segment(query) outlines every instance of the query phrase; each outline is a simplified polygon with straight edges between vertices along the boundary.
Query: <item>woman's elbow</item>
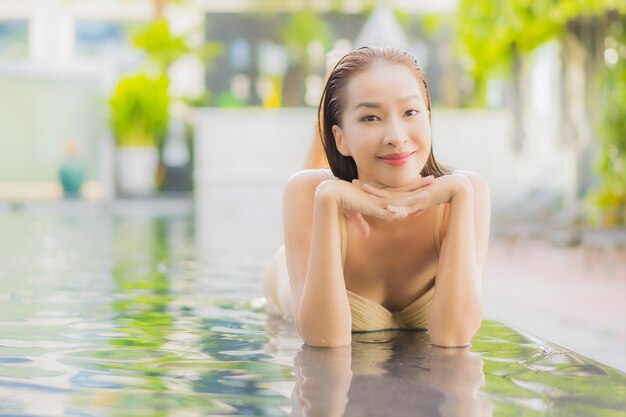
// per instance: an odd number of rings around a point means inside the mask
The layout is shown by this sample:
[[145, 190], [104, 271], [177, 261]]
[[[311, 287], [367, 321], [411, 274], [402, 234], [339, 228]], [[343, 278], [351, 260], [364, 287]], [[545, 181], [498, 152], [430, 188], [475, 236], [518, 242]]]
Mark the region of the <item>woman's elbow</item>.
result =
[[348, 338], [343, 337], [341, 338], [334, 338], [318, 337], [320, 338], [312, 337], [303, 337], [304, 342], [309, 346], [313, 347], [322, 348], [333, 348], [338, 347], [347, 346], [351, 344], [351, 336]]
[[351, 332], [347, 332], [343, 331], [339, 332], [331, 332], [327, 331], [323, 332], [305, 331], [300, 331], [300, 334], [304, 342], [308, 345], [314, 347], [325, 347], [327, 348], [345, 346], [351, 344], [352, 340]]
[[445, 334], [441, 335], [435, 334], [431, 334], [430, 337], [432, 345], [449, 348], [456, 347], [464, 347], [469, 346], [474, 335], [475, 334]]
[[352, 341], [351, 329], [331, 329], [327, 326], [323, 329], [317, 329], [312, 326], [307, 326], [300, 323], [297, 327], [298, 332], [305, 343], [310, 346], [315, 347], [337, 347], [350, 345]]
[[453, 347], [468, 346], [480, 327], [482, 322], [481, 316], [472, 322], [467, 322], [456, 328], [429, 328], [429, 333], [432, 344], [437, 346], [446, 347]]

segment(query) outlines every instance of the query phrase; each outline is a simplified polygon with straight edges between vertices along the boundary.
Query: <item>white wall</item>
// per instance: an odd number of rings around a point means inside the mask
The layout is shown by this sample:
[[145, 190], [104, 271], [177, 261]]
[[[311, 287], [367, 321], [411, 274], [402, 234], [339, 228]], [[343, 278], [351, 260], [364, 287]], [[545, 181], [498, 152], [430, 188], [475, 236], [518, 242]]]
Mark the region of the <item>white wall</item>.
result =
[[195, 152], [196, 156], [195, 177], [197, 185], [216, 182], [233, 182], [274, 183], [286, 180], [289, 175], [302, 167], [308, 147], [311, 142], [315, 126], [315, 109], [281, 109], [271, 110], [255, 108], [243, 109], [199, 109], [193, 116], [195, 127]]
[[[314, 109], [291, 109], [269, 110], [253, 108], [232, 110], [216, 109], [201, 109], [194, 113], [196, 157], [196, 190], [201, 193], [204, 186], [210, 184], [234, 183], [278, 184], [285, 181], [290, 174], [301, 168], [312, 138], [316, 115]], [[557, 173], [560, 162], [551, 130], [547, 128], [549, 120], [536, 119], [529, 133], [528, 151], [523, 155], [515, 155], [510, 144], [512, 124], [510, 113], [505, 110], [475, 110], [433, 109], [433, 148], [438, 160], [455, 168], [475, 171], [485, 178], [491, 189], [494, 206], [499, 208], [518, 195], [540, 184], [548, 172], [556, 172], [547, 182], [548, 186], [559, 187], [562, 181]]]
[[[267, 265], [272, 255], [282, 243], [282, 188], [289, 176], [302, 167], [307, 150], [312, 138], [315, 116], [314, 109], [283, 109], [279, 110], [247, 109], [236, 110], [202, 109], [194, 113], [195, 129], [195, 193], [196, 233], [199, 259], [210, 262], [217, 262], [244, 254], [252, 261], [265, 260]], [[251, 238], [249, 236], [264, 236], [266, 239]], [[239, 265], [246, 260], [237, 259]]]

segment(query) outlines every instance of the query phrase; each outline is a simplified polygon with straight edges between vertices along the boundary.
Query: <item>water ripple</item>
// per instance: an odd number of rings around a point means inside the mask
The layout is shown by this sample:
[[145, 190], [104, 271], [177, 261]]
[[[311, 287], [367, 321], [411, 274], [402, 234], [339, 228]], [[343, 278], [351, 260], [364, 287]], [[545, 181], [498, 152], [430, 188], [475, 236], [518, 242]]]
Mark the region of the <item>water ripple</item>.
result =
[[[0, 221], [1, 235], [19, 236], [14, 243], [0, 242], [0, 263], [4, 280], [0, 281], [0, 415], [41, 416], [181, 416], [232, 415], [285, 416], [301, 412], [326, 416], [390, 415], [414, 415], [418, 409], [426, 416], [442, 415], [439, 410], [465, 409], [460, 415], [617, 415], [626, 408], [626, 375], [496, 322], [484, 322], [470, 350], [451, 352], [431, 347], [426, 332], [384, 332], [355, 335], [352, 346], [346, 349], [319, 349], [304, 347], [292, 324], [267, 316], [261, 290], [263, 263], [256, 264], [196, 259], [192, 222], [188, 219], [128, 220], [97, 215], [74, 218], [18, 216]], [[481, 414], [466, 414], [479, 409]]]

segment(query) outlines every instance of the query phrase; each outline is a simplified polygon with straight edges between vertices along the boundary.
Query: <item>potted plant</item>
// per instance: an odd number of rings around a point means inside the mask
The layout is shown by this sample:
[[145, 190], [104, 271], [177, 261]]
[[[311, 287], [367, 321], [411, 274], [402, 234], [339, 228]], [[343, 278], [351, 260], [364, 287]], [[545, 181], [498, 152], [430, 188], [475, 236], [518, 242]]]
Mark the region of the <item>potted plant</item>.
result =
[[187, 34], [178, 35], [173, 33], [168, 22], [163, 16], [164, 0], [157, 0], [155, 4], [157, 12], [155, 20], [146, 25], [132, 36], [132, 44], [145, 53], [144, 71], [120, 79], [109, 102], [111, 109], [111, 123], [116, 139], [118, 151], [118, 182], [121, 193], [130, 194], [146, 194], [154, 191], [156, 187], [155, 175], [163, 142], [167, 134], [169, 117], [168, 110], [175, 97], [170, 96], [168, 74], [171, 65], [182, 57], [193, 55], [207, 64], [222, 51], [221, 45], [209, 41], [194, 47], [187, 44]]
[[159, 148], [165, 136], [168, 124], [170, 98], [168, 92], [169, 82], [164, 75], [153, 77], [144, 72], [123, 77], [118, 83], [110, 100], [111, 121], [117, 145], [118, 183], [121, 192], [127, 194], [148, 194], [155, 191], [155, 180], [159, 157]]

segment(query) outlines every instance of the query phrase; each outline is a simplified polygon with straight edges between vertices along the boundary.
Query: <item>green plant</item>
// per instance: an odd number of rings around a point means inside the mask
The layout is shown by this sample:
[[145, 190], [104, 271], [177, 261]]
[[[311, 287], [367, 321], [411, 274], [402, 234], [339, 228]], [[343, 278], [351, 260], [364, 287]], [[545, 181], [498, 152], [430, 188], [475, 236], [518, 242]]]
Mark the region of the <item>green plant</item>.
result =
[[188, 46], [185, 35], [176, 35], [171, 31], [169, 23], [163, 18], [158, 18], [148, 24], [132, 36], [133, 45], [144, 51], [146, 55], [145, 69], [137, 73], [121, 77], [109, 102], [111, 113], [111, 122], [118, 146], [156, 146], [160, 148], [166, 134], [169, 118], [168, 110], [172, 99], [168, 91], [169, 85], [167, 71], [171, 64], [186, 55], [195, 55], [207, 64], [216, 56], [222, 52], [222, 45], [211, 42], [205, 43], [197, 47]]
[[609, 48], [609, 55], [613, 54], [615, 61], [604, 69], [600, 76], [599, 80], [602, 87], [602, 115], [599, 122], [598, 131], [600, 146], [594, 168], [600, 177], [601, 183], [599, 187], [590, 193], [587, 198], [588, 203], [597, 209], [605, 217], [604, 222], [606, 226], [626, 224], [626, 107], [625, 103], [626, 91], [626, 18], [622, 18], [622, 22], [617, 21], [612, 24], [612, 30], [605, 42]]
[[165, 136], [169, 118], [168, 110], [170, 99], [168, 92], [169, 82], [165, 76], [151, 77], [144, 72], [123, 77], [119, 82], [109, 102], [111, 113], [111, 121], [118, 146], [122, 147], [133, 146], [159, 146]]
[[193, 47], [188, 44], [187, 39], [187, 34], [177, 35], [172, 32], [168, 21], [162, 18], [155, 20], [145, 27], [133, 35], [133, 44], [146, 53], [149, 64], [156, 65], [159, 71], [166, 71], [170, 65], [185, 55], [193, 55], [199, 58], [207, 65], [217, 56], [223, 53], [223, 45], [215, 42], [206, 42], [201, 45]]
[[587, 16], [600, 16], [611, 10], [626, 14], [626, 3], [619, 0], [563, 0], [559, 1], [545, 0], [512, 0], [508, 1], [490, 0], [460, 0], [457, 17], [458, 47], [466, 57], [469, 71], [473, 78], [476, 86], [473, 104], [483, 105], [485, 100], [485, 83], [490, 77], [504, 78], [511, 73], [518, 57], [527, 54], [548, 41], [562, 38], [568, 22]]

